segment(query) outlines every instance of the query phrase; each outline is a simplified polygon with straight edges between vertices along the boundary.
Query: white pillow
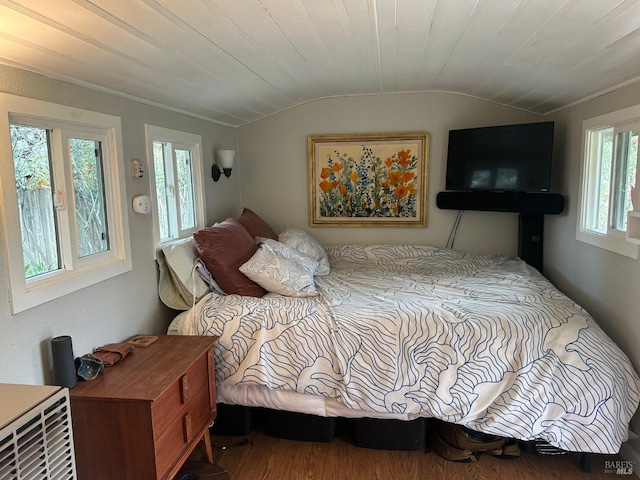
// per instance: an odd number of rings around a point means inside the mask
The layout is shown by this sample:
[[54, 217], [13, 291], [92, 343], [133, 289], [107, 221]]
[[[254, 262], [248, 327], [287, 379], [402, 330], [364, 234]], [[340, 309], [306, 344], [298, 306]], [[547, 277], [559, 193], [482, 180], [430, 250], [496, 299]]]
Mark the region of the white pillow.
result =
[[319, 265], [314, 275], [325, 275], [329, 273], [330, 269], [328, 257], [325, 250], [310, 234], [299, 228], [287, 225], [283, 231], [278, 237], [278, 241], [317, 261]]
[[269, 292], [277, 293], [281, 295], [293, 297], [308, 297], [317, 295], [313, 277], [318, 266], [318, 262], [275, 240], [258, 237], [261, 242], [253, 256], [239, 268], [242, 273]]

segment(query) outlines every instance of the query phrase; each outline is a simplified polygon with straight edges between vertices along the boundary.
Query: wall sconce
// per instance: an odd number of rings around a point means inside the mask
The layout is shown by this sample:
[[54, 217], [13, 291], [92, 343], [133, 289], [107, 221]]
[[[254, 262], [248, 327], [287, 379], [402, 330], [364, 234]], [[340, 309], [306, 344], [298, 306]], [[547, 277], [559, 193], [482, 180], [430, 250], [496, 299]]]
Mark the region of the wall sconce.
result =
[[228, 179], [230, 177], [236, 151], [232, 150], [219, 150], [217, 154], [219, 161], [222, 167], [222, 171], [219, 166], [215, 162], [212, 166], [212, 177], [215, 182], [219, 180], [222, 172]]

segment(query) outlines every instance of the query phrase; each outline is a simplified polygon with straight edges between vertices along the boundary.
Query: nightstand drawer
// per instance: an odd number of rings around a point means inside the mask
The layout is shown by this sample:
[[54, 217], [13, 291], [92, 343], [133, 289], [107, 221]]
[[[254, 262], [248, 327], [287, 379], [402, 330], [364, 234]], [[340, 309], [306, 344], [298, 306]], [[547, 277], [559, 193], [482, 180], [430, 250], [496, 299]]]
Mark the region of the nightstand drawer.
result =
[[190, 367], [190, 368], [167, 388], [156, 400], [153, 405], [153, 429], [156, 433], [156, 437], [160, 436], [164, 431], [175, 419], [179, 412], [190, 405], [201, 390], [210, 390], [208, 385], [209, 379], [208, 364], [206, 355], [201, 355]]
[[158, 439], [156, 443], [156, 453], [157, 471], [162, 472], [171, 467], [171, 463], [189, 443], [193, 441], [200, 432], [203, 425], [208, 425], [213, 418], [210, 406], [209, 392], [208, 388], [203, 388], [198, 392], [194, 393], [194, 396], [186, 408], [178, 415], [177, 410], [174, 414], [172, 421]]

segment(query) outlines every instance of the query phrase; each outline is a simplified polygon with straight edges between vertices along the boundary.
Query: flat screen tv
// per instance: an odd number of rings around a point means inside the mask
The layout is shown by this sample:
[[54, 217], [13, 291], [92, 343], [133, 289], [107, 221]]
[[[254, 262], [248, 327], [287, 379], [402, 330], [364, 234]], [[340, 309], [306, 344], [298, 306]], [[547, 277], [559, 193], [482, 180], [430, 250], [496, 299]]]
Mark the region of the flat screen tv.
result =
[[550, 187], [551, 166], [554, 130], [554, 121], [534, 123], [451, 130], [449, 136], [446, 181], [446, 190], [460, 191], [548, 192]]

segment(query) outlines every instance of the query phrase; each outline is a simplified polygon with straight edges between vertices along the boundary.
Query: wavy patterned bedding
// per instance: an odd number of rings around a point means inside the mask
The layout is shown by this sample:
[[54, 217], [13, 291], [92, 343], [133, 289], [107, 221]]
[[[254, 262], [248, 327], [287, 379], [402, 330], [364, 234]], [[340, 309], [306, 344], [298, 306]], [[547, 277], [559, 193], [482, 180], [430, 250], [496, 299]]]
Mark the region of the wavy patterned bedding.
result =
[[[522, 261], [498, 256], [473, 255], [451, 250], [416, 246], [344, 246], [326, 247], [331, 261], [331, 274], [315, 278], [318, 297], [292, 298], [269, 294], [262, 298], [209, 294], [182, 321], [182, 334], [220, 335], [216, 350], [218, 395], [271, 407], [265, 392], [274, 392], [276, 398], [310, 399], [311, 405], [328, 404], [321, 414], [401, 418], [432, 417], [464, 425], [477, 431], [525, 440], [542, 439], [559, 448], [574, 452], [617, 453], [640, 399], [640, 380], [627, 358], [597, 325], [589, 314]], [[306, 411], [298, 404], [290, 410]], [[308, 413], [319, 413], [315, 406]]]

